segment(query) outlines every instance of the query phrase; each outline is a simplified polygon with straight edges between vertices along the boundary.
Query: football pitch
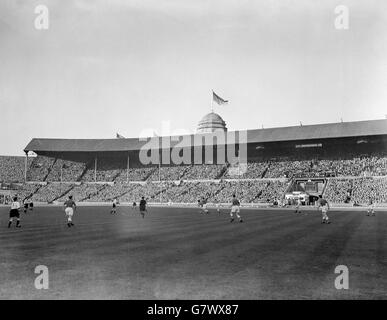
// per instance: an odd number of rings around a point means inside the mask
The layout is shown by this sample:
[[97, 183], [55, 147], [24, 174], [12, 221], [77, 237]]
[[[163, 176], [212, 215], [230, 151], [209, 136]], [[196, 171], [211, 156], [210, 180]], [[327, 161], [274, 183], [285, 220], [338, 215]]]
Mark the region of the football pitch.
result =
[[[249, 209], [240, 210], [245, 223], [229, 222], [229, 210], [222, 210], [220, 214], [213, 210], [207, 215], [200, 214], [197, 208], [151, 208], [143, 220], [138, 212], [128, 207], [120, 206], [116, 215], [110, 215], [110, 207], [78, 207], [74, 217], [75, 227], [67, 228], [63, 207], [36, 207], [33, 212], [21, 213], [23, 228], [7, 227], [9, 208], [0, 208], [1, 221], [0, 232], [0, 299], [237, 299], [387, 299], [387, 212], [377, 212], [375, 217], [367, 217], [364, 211], [329, 211], [331, 225], [321, 224], [321, 214], [314, 209], [296, 215], [293, 210]], [[47, 266], [49, 274], [49, 289], [36, 290], [34, 283], [36, 278], [35, 267], [40, 265]], [[340, 265], [348, 266], [349, 273], [349, 288], [338, 290], [335, 286], [335, 268]]]

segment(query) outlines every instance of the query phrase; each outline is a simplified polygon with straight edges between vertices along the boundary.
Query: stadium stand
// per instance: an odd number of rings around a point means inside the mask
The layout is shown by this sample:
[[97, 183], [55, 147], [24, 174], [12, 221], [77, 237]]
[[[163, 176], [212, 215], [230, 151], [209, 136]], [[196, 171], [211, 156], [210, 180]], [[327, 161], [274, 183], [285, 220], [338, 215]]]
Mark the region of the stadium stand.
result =
[[67, 193], [73, 188], [73, 184], [61, 183], [49, 183], [45, 185], [43, 185], [35, 192], [31, 198], [33, 202], [41, 202], [50, 203], [56, 200], [62, 195]]
[[351, 178], [331, 179], [328, 184], [325, 193], [326, 198], [330, 201], [337, 203], [351, 202], [357, 204], [366, 204], [371, 197], [376, 203], [387, 203], [387, 177], [363, 177], [361, 178]]
[[156, 170], [157, 172], [157, 167], [153, 166], [151, 167], [144, 167], [124, 169], [121, 170], [120, 175], [117, 176], [115, 180], [116, 182], [139, 181], [146, 181]]
[[46, 181], [47, 176], [48, 176], [53, 165], [55, 161], [55, 158], [51, 157], [42, 156], [38, 156], [34, 158], [33, 158], [32, 162], [27, 173], [27, 181], [34, 181], [39, 182]]
[[66, 200], [69, 194], [73, 195], [74, 199], [77, 201], [88, 201], [93, 197], [106, 188], [107, 184], [80, 184], [69, 188], [68, 192], [62, 193], [60, 197], [55, 200], [62, 202]]
[[[248, 131], [248, 162], [229, 164], [203, 163], [192, 165], [142, 165], [138, 162], [141, 145], [138, 139], [91, 140], [33, 139], [24, 151], [34, 151], [39, 156], [27, 159], [27, 181], [15, 190], [23, 198], [30, 198], [36, 202], [63, 201], [71, 193], [77, 201], [106, 202], [118, 197], [121, 202], [133, 202], [144, 196], [151, 202], [196, 203], [199, 198], [204, 197], [210, 202], [229, 202], [232, 194], [236, 193], [243, 203], [269, 203], [281, 200], [294, 181], [299, 178], [317, 179], [325, 186], [318, 189], [329, 201], [336, 203], [365, 204], [370, 196], [379, 203], [386, 203], [387, 155], [387, 120], [377, 120], [347, 123], [254, 130]], [[0, 182], [15, 183], [24, 183], [24, 171], [25, 161], [24, 157], [0, 157]]]
[[183, 179], [183, 177], [186, 171], [190, 169], [190, 167], [188, 166], [170, 166], [172, 167], [161, 166], [160, 170], [157, 168], [155, 169], [148, 179], [150, 181], [157, 181], [159, 180], [164, 181], [169, 180], [174, 181]]
[[57, 182], [74, 182], [78, 181], [84, 173], [86, 169], [86, 164], [81, 162], [69, 161], [60, 159], [56, 159], [54, 163], [49, 171], [49, 173], [46, 178], [46, 181]]
[[347, 179], [343, 178], [345, 179], [331, 179], [328, 181], [326, 189], [324, 194], [328, 201], [330, 201], [336, 203], [340, 203], [349, 202], [352, 188], [352, 181], [351, 179]]
[[229, 179], [256, 179], [263, 178], [267, 170], [269, 165], [268, 162], [247, 162], [247, 165], [240, 164], [238, 163], [237, 165], [228, 167], [223, 177]]
[[[385, 189], [385, 179], [375, 177], [382, 177], [386, 174], [387, 166], [386, 157], [376, 156], [339, 160], [297, 160], [261, 162], [249, 162], [241, 175], [230, 173], [230, 169], [223, 165], [205, 165], [161, 167], [160, 173], [161, 183], [156, 183], [159, 179], [159, 171], [157, 167], [132, 168], [128, 170], [118, 169], [112, 165], [103, 167], [96, 171], [97, 181], [114, 183], [112, 185], [104, 184], [90, 184], [94, 179], [94, 171], [87, 167], [86, 163], [41, 157], [32, 161], [28, 173], [28, 177], [48, 183], [42, 187], [36, 184], [26, 184], [20, 191], [23, 198], [33, 193], [33, 202], [43, 202], [62, 201], [70, 191], [78, 201], [91, 201], [106, 202], [118, 197], [123, 201], [132, 201], [141, 196], [145, 196], [152, 202], [196, 202], [198, 198], [203, 196], [210, 201], [227, 202], [234, 192], [238, 194], [242, 202], [248, 203], [269, 202], [281, 199], [291, 179], [297, 177], [324, 177], [335, 176], [339, 178], [330, 178], [325, 191], [327, 199], [335, 203], [353, 202], [362, 203], [367, 202], [370, 195], [377, 194], [375, 201], [386, 202]], [[11, 180], [16, 177], [18, 182], [22, 178], [9, 174], [6, 179]], [[128, 177], [130, 182], [146, 182], [145, 184], [135, 183], [127, 183]], [[69, 184], [77, 181], [83, 182], [79, 185]], [[171, 181], [182, 181], [179, 185]], [[278, 181], [278, 177], [284, 180]]]
[[202, 164], [200, 165], [194, 165], [190, 166], [190, 167], [185, 174], [183, 179], [186, 180], [206, 180], [217, 179], [221, 178], [226, 169], [226, 165], [218, 164]]
[[41, 184], [27, 183], [25, 184], [23, 184], [21, 188], [17, 189], [15, 193], [18, 197], [20, 201], [23, 201], [27, 199], [29, 200], [32, 199], [33, 195], [37, 193], [38, 191], [42, 186]]
[[[24, 182], [25, 161], [25, 157], [11, 156], [0, 156], [0, 182]], [[32, 159], [29, 159], [28, 166], [31, 166]]]

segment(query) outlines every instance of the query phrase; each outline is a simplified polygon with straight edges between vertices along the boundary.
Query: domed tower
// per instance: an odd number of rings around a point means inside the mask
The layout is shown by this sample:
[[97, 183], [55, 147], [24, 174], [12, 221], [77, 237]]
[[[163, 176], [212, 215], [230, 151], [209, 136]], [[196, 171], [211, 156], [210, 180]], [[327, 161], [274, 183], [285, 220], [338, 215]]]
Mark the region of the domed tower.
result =
[[217, 114], [213, 112], [211, 112], [203, 117], [200, 121], [197, 128], [197, 133], [210, 133], [216, 131], [221, 131], [226, 132], [227, 130], [226, 124], [224, 120]]

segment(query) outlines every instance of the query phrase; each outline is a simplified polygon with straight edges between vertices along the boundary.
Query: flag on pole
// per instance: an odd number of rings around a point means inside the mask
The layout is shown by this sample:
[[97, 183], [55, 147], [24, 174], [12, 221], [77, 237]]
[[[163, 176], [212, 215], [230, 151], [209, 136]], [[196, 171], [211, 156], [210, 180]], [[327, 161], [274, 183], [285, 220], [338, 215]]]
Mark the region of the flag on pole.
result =
[[225, 100], [219, 96], [213, 91], [212, 90], [213, 94], [213, 101], [214, 101], [219, 105], [227, 104], [228, 102], [228, 100]]
[[119, 139], [123, 139], [126, 138], [118, 133], [116, 133], [116, 138]]

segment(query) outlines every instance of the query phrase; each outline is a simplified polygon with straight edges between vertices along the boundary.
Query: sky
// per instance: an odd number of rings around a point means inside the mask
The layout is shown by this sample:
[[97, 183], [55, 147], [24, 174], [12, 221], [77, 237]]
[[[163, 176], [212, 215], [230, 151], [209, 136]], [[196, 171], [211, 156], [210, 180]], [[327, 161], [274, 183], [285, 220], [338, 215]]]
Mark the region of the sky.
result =
[[[126, 137], [138, 137], [151, 130], [160, 135], [195, 131], [198, 121], [211, 110], [212, 90], [230, 103], [222, 106], [214, 105], [214, 110], [223, 117], [229, 130], [263, 128], [313, 124], [386, 118], [387, 111], [387, 2], [383, 0], [329, 0], [321, 1], [299, 0], [85, 0], [0, 0], [0, 155], [23, 155], [23, 149], [32, 138], [114, 138], [117, 132]], [[339, 4], [348, 7], [348, 29], [335, 29], [335, 9]], [[34, 9], [40, 4], [48, 8], [49, 27], [45, 30], [35, 29], [35, 21], [38, 16]]]

